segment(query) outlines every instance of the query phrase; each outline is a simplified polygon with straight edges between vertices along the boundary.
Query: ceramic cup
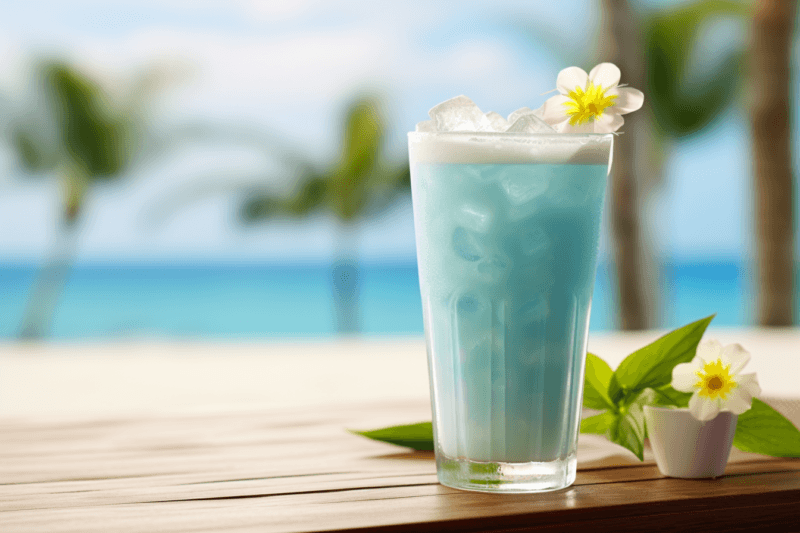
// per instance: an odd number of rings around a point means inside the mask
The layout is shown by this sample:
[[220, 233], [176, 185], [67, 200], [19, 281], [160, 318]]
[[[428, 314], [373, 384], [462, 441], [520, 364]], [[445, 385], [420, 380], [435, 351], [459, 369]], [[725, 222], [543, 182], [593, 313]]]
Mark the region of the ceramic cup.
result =
[[712, 420], [705, 422], [697, 421], [686, 408], [678, 408], [645, 406], [644, 411], [648, 434], [658, 468], [664, 475], [679, 478], [715, 478], [723, 475], [731, 449], [737, 422], [738, 416], [729, 412], [721, 412]]

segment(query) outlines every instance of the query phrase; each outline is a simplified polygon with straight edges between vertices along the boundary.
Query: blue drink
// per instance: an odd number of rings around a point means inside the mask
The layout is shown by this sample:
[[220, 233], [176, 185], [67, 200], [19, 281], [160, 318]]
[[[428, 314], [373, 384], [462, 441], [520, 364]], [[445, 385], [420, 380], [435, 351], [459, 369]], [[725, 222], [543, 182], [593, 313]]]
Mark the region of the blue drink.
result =
[[597, 262], [598, 238], [612, 142], [611, 135], [550, 135], [470, 133], [410, 133], [409, 138], [412, 185], [420, 281], [429, 364], [438, 475], [442, 484], [465, 489], [510, 492], [552, 490], [569, 486], [575, 478], [577, 440], [590, 309]]

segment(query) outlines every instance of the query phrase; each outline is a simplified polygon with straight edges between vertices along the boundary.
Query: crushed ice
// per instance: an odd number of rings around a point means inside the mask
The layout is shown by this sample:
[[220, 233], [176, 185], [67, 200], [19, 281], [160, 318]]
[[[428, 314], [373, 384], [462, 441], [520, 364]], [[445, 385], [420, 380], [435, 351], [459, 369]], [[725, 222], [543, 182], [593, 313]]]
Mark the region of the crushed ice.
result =
[[541, 119], [539, 110], [532, 110], [526, 106], [513, 112], [506, 118], [494, 112], [483, 113], [477, 105], [468, 97], [461, 95], [434, 106], [429, 112], [430, 119], [417, 124], [416, 132], [462, 132], [555, 133], [554, 129]]

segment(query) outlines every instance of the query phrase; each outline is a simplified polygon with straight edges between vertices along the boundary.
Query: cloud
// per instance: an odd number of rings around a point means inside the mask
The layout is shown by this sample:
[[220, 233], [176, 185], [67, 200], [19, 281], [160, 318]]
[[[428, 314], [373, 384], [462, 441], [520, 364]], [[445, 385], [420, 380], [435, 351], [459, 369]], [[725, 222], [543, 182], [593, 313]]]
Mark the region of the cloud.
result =
[[307, 14], [317, 8], [323, 7], [326, 3], [319, 0], [298, 0], [286, 1], [264, 0], [241, 0], [235, 3], [242, 9], [243, 13], [259, 21], [268, 21], [272, 22], [281, 21], [285, 21], [297, 18]]
[[[449, 11], [424, 5], [380, 7], [364, 2], [335, 6], [341, 16], [323, 20], [333, 9], [316, 0], [303, 0], [285, 9], [276, 2], [185, 2], [172, 0], [158, 3], [148, 0], [140, 11], [153, 13], [195, 7], [202, 12], [230, 15], [234, 9], [244, 21], [241, 27], [229, 27], [229, 21], [211, 27], [158, 18], [110, 33], [86, 31], [76, 27], [48, 41], [51, 48], [68, 56], [94, 76], [119, 86], [135, 72], [154, 62], [193, 65], [193, 77], [166, 95], [157, 109], [172, 122], [206, 116], [221, 122], [247, 121], [281, 136], [317, 161], [329, 161], [335, 156], [343, 106], [358, 90], [373, 89], [386, 95], [394, 153], [405, 154], [405, 134], [435, 103], [464, 92], [485, 108], [506, 113], [520, 106], [537, 104], [538, 94], [552, 85], [542, 66], [523, 62], [523, 52], [486, 23], [463, 10], [455, 21]], [[287, 256], [309, 252], [301, 249], [310, 239], [285, 238], [287, 229], [266, 230], [263, 237], [252, 236], [235, 241], [236, 228], [229, 227], [234, 205], [229, 201], [208, 201], [181, 215], [157, 240], [144, 234], [136, 218], [153, 196], [164, 191], [154, 186], [154, 177], [164, 170], [155, 168], [150, 178], [131, 180], [118, 192], [101, 193], [91, 213], [82, 251], [90, 256], [182, 251], [226, 257], [257, 254], [271, 243], [271, 249]], [[413, 230], [408, 209], [399, 211], [396, 217], [406, 217], [406, 224], [384, 223], [384, 230], [402, 228], [390, 238], [366, 236], [374, 242], [404, 242], [401, 248], [413, 254]], [[309, 222], [291, 235], [308, 235], [314, 226], [321, 237], [329, 233], [330, 220], [321, 219]], [[18, 246], [0, 235], [0, 250]], [[203, 232], [191, 232], [195, 220], [202, 220]], [[174, 180], [174, 172], [159, 179]], [[344, 15], [358, 10], [357, 18]], [[317, 241], [315, 248], [327, 254]], [[44, 246], [42, 235], [35, 242]], [[458, 20], [469, 20], [463, 28]], [[26, 213], [15, 212], [26, 221]]]

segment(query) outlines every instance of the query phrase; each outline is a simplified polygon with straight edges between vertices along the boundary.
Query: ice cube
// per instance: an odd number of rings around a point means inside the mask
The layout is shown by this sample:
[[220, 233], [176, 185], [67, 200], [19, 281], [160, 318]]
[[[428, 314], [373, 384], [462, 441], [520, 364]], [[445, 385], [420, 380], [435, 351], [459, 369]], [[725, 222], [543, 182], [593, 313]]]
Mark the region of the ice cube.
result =
[[510, 133], [556, 133], [552, 127], [543, 120], [531, 113], [520, 116], [508, 128], [506, 131]]
[[504, 171], [504, 165], [488, 164], [472, 164], [460, 166], [457, 171], [460, 176], [468, 179], [474, 182], [481, 183], [496, 182], [503, 173]]
[[488, 338], [488, 328], [491, 323], [491, 306], [487, 297], [479, 292], [465, 291], [459, 291], [455, 293], [454, 306], [454, 326], [458, 344], [457, 349], [464, 358], [479, 345], [484, 343]]
[[546, 319], [549, 313], [549, 304], [547, 300], [543, 295], [539, 294], [521, 306], [517, 313], [518, 320], [523, 324], [529, 324], [542, 321]]
[[481, 233], [487, 233], [491, 227], [495, 217], [494, 210], [491, 206], [476, 204], [463, 204], [455, 215], [456, 222], [470, 230]]
[[492, 131], [499, 132], [505, 132], [510, 124], [504, 117], [499, 114], [495, 112], [487, 112], [486, 116], [490, 123], [492, 127]]
[[479, 295], [472, 293], [467, 293], [457, 297], [455, 304], [456, 310], [459, 316], [465, 318], [481, 316], [487, 308], [487, 303]]
[[455, 132], [464, 131], [469, 132], [492, 131], [492, 126], [490, 120], [478, 107], [472, 100], [462, 95], [446, 101], [435, 106], [429, 111], [429, 115], [433, 121], [437, 131], [442, 132]]
[[483, 247], [480, 243], [475, 233], [463, 227], [457, 227], [453, 233], [452, 240], [453, 249], [457, 255], [467, 261], [474, 262], [480, 260], [485, 254]]
[[478, 280], [491, 284], [495, 284], [502, 281], [507, 277], [509, 266], [509, 260], [499, 254], [495, 254], [478, 262], [476, 268]]
[[509, 171], [502, 174], [499, 179], [501, 187], [504, 192], [509, 203], [513, 206], [520, 206], [528, 203], [544, 194], [547, 190], [548, 186], [548, 182], [540, 177], [522, 173]]
[[428, 120], [417, 123], [415, 132], [436, 132], [436, 128], [435, 124], [433, 120]]
[[507, 121], [509, 125], [510, 125], [517, 121], [522, 116], [534, 113], [535, 112], [528, 107], [523, 107], [513, 112], [508, 116]]
[[531, 257], [543, 257], [550, 247], [550, 240], [544, 229], [538, 226], [525, 226], [520, 232], [520, 250], [523, 255]]
[[492, 353], [490, 340], [485, 329], [481, 327], [480, 329], [484, 335], [474, 348], [466, 352], [466, 360], [463, 367], [463, 374], [465, 379], [464, 390], [467, 423], [465, 432], [467, 453], [470, 457], [479, 460], [488, 461], [492, 460], [491, 451], [492, 427], [491, 423], [492, 407]]
[[553, 205], [560, 208], [570, 208], [582, 206], [598, 195], [602, 195], [602, 188], [598, 187], [594, 180], [587, 179], [587, 176], [575, 175], [564, 175], [562, 178], [552, 181], [547, 191], [547, 200]]
[[517, 284], [521, 287], [519, 293], [520, 297], [527, 301], [536, 297], [537, 294], [546, 293], [551, 290], [554, 284], [557, 270], [561, 270], [564, 268], [555, 262], [555, 256], [552, 245], [541, 252], [541, 255], [535, 255], [517, 259], [517, 265], [512, 282]]

